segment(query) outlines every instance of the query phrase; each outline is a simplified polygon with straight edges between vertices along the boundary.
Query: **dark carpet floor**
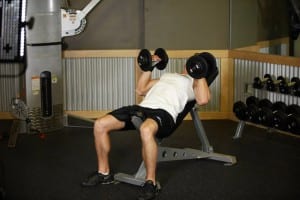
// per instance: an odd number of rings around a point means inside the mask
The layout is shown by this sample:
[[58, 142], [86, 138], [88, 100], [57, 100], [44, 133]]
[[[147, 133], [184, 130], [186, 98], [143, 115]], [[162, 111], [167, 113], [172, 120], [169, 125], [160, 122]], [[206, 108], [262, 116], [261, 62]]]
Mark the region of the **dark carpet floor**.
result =
[[[159, 163], [157, 177], [162, 186], [162, 190], [157, 199], [166, 200], [237, 200], [300, 199], [300, 139], [278, 133], [270, 133], [263, 129], [247, 125], [244, 130], [242, 139], [232, 140], [238, 122], [226, 120], [208, 120], [203, 122], [206, 132], [215, 152], [226, 154], [235, 155], [238, 161], [236, 165], [230, 166], [225, 166], [220, 162], [205, 159]], [[8, 138], [4, 136], [0, 141], [0, 158], [3, 163], [5, 170], [1, 181], [5, 188], [7, 200], [120, 200], [135, 199], [139, 190], [137, 186], [121, 183], [110, 185], [102, 185], [91, 188], [81, 188], [80, 183], [89, 173], [96, 170], [96, 158], [93, 140], [92, 129], [84, 128], [65, 127], [63, 130], [47, 134], [43, 140], [37, 135], [19, 135], [16, 148], [7, 148]], [[112, 132], [111, 168], [115, 172], [122, 172], [135, 173], [141, 161], [139, 136], [136, 131]], [[199, 148], [200, 142], [196, 135], [192, 121], [184, 121], [174, 134], [164, 141], [164, 146]], [[2, 133], [8, 127], [0, 123]]]

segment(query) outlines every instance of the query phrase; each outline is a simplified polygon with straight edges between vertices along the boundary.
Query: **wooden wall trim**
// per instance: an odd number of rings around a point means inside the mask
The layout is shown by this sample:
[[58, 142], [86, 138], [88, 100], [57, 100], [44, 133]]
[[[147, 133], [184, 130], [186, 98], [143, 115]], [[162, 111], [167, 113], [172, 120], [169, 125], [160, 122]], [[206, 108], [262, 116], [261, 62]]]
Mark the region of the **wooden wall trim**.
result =
[[16, 119], [12, 114], [11, 112], [0, 112], [0, 120], [6, 119], [9, 120]]
[[100, 111], [65, 111], [65, 113], [66, 115], [75, 116], [83, 118], [92, 119], [96, 119], [100, 117], [105, 115], [106, 114], [112, 110], [102, 110]]
[[[212, 53], [215, 57], [223, 59], [224, 58], [235, 58], [251, 60], [264, 62], [268, 62], [276, 64], [281, 64], [295, 66], [300, 66], [300, 58], [285, 56], [265, 54], [261, 53], [245, 51], [235, 50], [167, 50], [168, 54], [170, 58], [186, 58], [192, 55], [197, 52], [204, 52], [206, 51]], [[135, 57], [139, 54], [139, 50], [69, 50], [63, 52], [63, 58], [75, 58], [96, 57]], [[150, 51], [153, 53], [153, 50]]]
[[261, 48], [271, 47], [275, 45], [279, 45], [286, 44], [288, 47], [289, 45], [289, 38], [287, 37], [282, 37], [284, 38], [273, 39], [275, 40], [260, 41], [258, 42], [254, 45], [242, 47], [234, 49], [235, 50], [247, 51], [254, 52], [259, 52]]
[[[96, 119], [106, 114], [112, 110], [105, 110], [103, 111], [65, 111], [65, 115], [68, 116], [75, 116], [80, 118], [91, 119]], [[203, 119], [207, 120], [218, 119], [232, 119], [232, 120], [236, 119], [232, 112], [228, 111], [229, 112], [199, 112], [200, 118]], [[16, 119], [10, 112], [0, 112], [0, 120], [11, 120]], [[187, 120], [191, 120], [191, 115], [190, 117], [189, 113], [185, 119]]]
[[[86, 58], [95, 57], [99, 58], [104, 57], [118, 57], [122, 58], [123, 57], [137, 57], [138, 54], [140, 50], [65, 50], [67, 51], [63, 51], [63, 58]], [[166, 49], [167, 52], [170, 58], [187, 58], [191, 56], [195, 53], [202, 52], [209, 52], [215, 55], [215, 57], [222, 58], [227, 58], [228, 56], [228, 50], [168, 50]], [[152, 54], [153, 52], [154, 54], [154, 50], [150, 50]]]
[[266, 62], [277, 64], [287, 65], [300, 67], [300, 58], [285, 56], [274, 55], [258, 53], [254, 52], [242, 51], [234, 50], [230, 50], [229, 53], [229, 57], [231, 58], [235, 58], [249, 60], [257, 61]]
[[220, 99], [221, 97], [220, 110], [222, 112], [231, 112], [232, 110], [232, 108], [234, 96], [233, 92], [234, 84], [233, 79], [234, 81], [234, 74], [233, 59], [228, 58], [224, 58], [222, 59], [221, 60], [221, 69], [220, 73], [221, 83], [221, 90]]
[[257, 44], [260, 48], [269, 47], [270, 47], [274, 45], [279, 45], [284, 44], [289, 45], [289, 37], [282, 37], [284, 38], [279, 38], [271, 40], [261, 41], [257, 42]]
[[170, 58], [187, 58], [191, 56], [196, 53], [206, 52], [210, 52], [212, 54], [217, 58], [227, 58], [228, 56], [228, 50], [167, 50], [167, 52]]
[[135, 57], [138, 55], [139, 51], [140, 50], [67, 50], [62, 53], [63, 58], [85, 58], [98, 57], [96, 58], [103, 57], [128, 57]]
[[[65, 114], [68, 115], [72, 116], [76, 116], [80, 118], [92, 119], [96, 119], [103, 116], [109, 112], [111, 111], [109, 110], [105, 111], [66, 111]], [[199, 112], [200, 118], [208, 120], [208, 119], [212, 120], [213, 119], [228, 119], [233, 114], [230, 112]], [[191, 117], [189, 113], [184, 120], [191, 120]]]

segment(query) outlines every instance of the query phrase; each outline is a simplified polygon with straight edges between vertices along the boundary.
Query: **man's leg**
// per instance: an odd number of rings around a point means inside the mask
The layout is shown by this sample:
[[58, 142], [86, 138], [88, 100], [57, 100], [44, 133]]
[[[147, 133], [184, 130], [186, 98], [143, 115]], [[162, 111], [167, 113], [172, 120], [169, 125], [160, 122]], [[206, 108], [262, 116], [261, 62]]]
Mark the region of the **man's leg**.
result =
[[110, 139], [109, 135], [110, 131], [115, 130], [122, 129], [125, 125], [125, 123], [116, 119], [116, 118], [111, 115], [107, 115], [105, 116], [100, 118], [95, 121], [94, 128], [94, 139], [98, 162], [98, 171], [95, 172], [88, 176], [86, 180], [82, 182], [81, 186], [87, 187], [94, 186], [100, 183], [103, 184], [108, 184], [113, 182], [113, 174], [110, 173], [109, 161], [108, 157], [110, 150]]
[[140, 132], [142, 144], [142, 154], [146, 169], [146, 178], [145, 176], [146, 181], [138, 197], [138, 200], [149, 200], [155, 198], [155, 197], [158, 193], [158, 187], [156, 184], [156, 173], [157, 157], [158, 149], [157, 144], [155, 140], [155, 134], [157, 133], [158, 129], [158, 125], [156, 121], [152, 119], [148, 118], [142, 124], [140, 128]]
[[142, 154], [146, 169], [146, 180], [152, 180], [154, 184], [156, 180], [156, 175], [157, 155], [157, 150], [158, 152], [157, 144], [155, 140], [155, 135], [158, 129], [158, 125], [157, 122], [152, 119], [149, 118], [144, 121], [145, 122], [141, 125], [140, 130], [142, 145]]
[[110, 151], [111, 146], [109, 133], [113, 130], [117, 130], [123, 128], [125, 125], [125, 123], [116, 119], [116, 118], [111, 115], [107, 115], [103, 117], [96, 120], [94, 126], [94, 139], [98, 162], [98, 171], [102, 173], [109, 173], [110, 170], [109, 166], [109, 162], [108, 155]]

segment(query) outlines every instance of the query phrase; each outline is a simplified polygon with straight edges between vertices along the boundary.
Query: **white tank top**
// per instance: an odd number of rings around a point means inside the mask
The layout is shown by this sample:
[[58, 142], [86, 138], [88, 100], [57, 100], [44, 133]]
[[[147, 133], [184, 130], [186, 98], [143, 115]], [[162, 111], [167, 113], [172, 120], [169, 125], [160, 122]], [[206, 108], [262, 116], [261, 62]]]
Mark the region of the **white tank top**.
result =
[[176, 124], [176, 119], [179, 113], [182, 112], [187, 102], [195, 99], [193, 88], [193, 78], [188, 75], [179, 74], [175, 73], [166, 73], [161, 76], [159, 81], [150, 89], [143, 100], [140, 104], [140, 106], [155, 109], [162, 109], [168, 112], [173, 118]]

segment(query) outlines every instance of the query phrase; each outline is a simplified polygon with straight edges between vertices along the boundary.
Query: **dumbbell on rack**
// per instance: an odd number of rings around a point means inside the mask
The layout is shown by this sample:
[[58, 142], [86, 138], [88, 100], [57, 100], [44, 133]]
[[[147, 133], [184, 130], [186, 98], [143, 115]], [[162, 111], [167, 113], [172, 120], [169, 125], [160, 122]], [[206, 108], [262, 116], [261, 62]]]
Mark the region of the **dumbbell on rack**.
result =
[[[138, 64], [143, 71], [152, 71], [155, 67], [160, 70], [166, 69], [165, 68], [169, 60], [169, 58], [166, 52], [163, 48], [159, 48], [155, 50], [154, 55], [151, 55], [150, 51], [147, 49], [143, 49], [140, 51], [138, 56], [137, 59]], [[155, 57], [156, 56], [160, 59], [156, 59]]]
[[272, 123], [273, 123], [272, 127], [273, 127], [280, 130], [287, 130], [287, 121], [286, 106], [287, 108], [286, 103], [278, 101], [280, 102], [275, 102], [273, 108], [273, 116]]
[[[246, 105], [244, 102], [240, 101], [235, 102], [233, 106], [233, 111], [238, 119], [245, 121], [249, 120], [251, 121], [253, 117], [254, 119], [255, 108], [256, 108], [255, 106], [258, 102], [258, 98], [254, 96], [249, 96], [246, 100]], [[252, 107], [253, 105], [253, 108], [251, 108]], [[250, 108], [249, 107], [250, 105]]]
[[234, 112], [236, 117], [240, 120], [244, 121], [248, 120], [247, 107], [245, 103], [241, 101], [238, 101], [234, 103], [233, 108], [233, 112]]
[[251, 101], [254, 102], [247, 105], [249, 105], [248, 107], [249, 117], [250, 121], [251, 121], [258, 124], [262, 124], [262, 114], [265, 108], [267, 108], [271, 109], [272, 105], [271, 101], [270, 101], [267, 99], [262, 99], [260, 100], [256, 97], [250, 96], [247, 100], [250, 98], [255, 100]]
[[253, 96], [249, 96], [246, 100], [247, 109], [248, 121], [250, 121], [254, 123], [258, 123], [258, 119], [259, 105], [258, 107], [259, 99], [257, 97]]
[[293, 77], [290, 82], [286, 82], [281, 84], [279, 84], [279, 89], [280, 93], [289, 94], [295, 94], [295, 96], [299, 95], [300, 93], [300, 81], [298, 77]]
[[293, 85], [292, 90], [292, 94], [295, 96], [300, 97], [300, 80], [297, 80], [299, 81], [295, 81], [297, 82]]
[[246, 99], [246, 103], [239, 101], [234, 104], [233, 111], [237, 118], [241, 120], [239, 124], [236, 132], [234, 138], [237, 138], [241, 136], [241, 131], [245, 123], [244, 121], [249, 121], [253, 123], [262, 124], [263, 126], [270, 127], [280, 130], [287, 131], [295, 134], [300, 135], [300, 106], [295, 104], [287, 106], [284, 102], [278, 101], [273, 103], [267, 99], [263, 99], [259, 100], [256, 96], [250, 96]]
[[285, 113], [286, 105], [284, 102], [280, 102], [280, 101], [273, 103], [268, 99], [264, 98], [259, 100], [257, 97], [253, 96], [249, 96], [246, 100], [246, 104], [240, 101], [239, 101], [234, 104], [234, 108], [233, 110], [238, 119], [246, 121], [249, 121], [257, 124], [261, 124], [268, 127], [273, 127], [278, 129], [285, 130], [287, 125], [286, 121], [287, 117]]
[[271, 75], [269, 74], [265, 74], [262, 80], [260, 77], [255, 77], [253, 81], [252, 87], [258, 89], [262, 89], [268, 81], [272, 80]]
[[[287, 92], [291, 92], [289, 93], [295, 96], [300, 97], [300, 79], [298, 77], [294, 77], [291, 79], [291, 83], [290, 81], [287, 86], [288, 86], [289, 91]], [[286, 89], [285, 87], [284, 89]]]
[[259, 102], [260, 102], [258, 98], [254, 96], [248, 96], [245, 103], [241, 101], [237, 101], [235, 104], [234, 102], [233, 111], [238, 119], [245, 121], [249, 121], [254, 123], [258, 123], [259, 121], [258, 115], [259, 111]]
[[277, 87], [279, 87], [279, 85], [285, 84], [286, 81], [284, 77], [282, 76], [280, 76], [276, 79], [278, 80], [271, 80], [267, 82], [266, 90], [267, 89], [269, 91], [276, 91]]
[[272, 107], [273, 105], [271, 101], [265, 98], [266, 99], [261, 99], [258, 104], [259, 110], [257, 115], [258, 121], [257, 119], [257, 123], [262, 124], [262, 125], [270, 127], [272, 124], [272, 115], [273, 117]]
[[293, 77], [290, 82], [286, 82], [281, 84], [279, 84], [279, 89], [280, 93], [289, 94], [292, 92], [292, 89], [295, 84], [296, 86], [297, 81], [299, 81], [299, 78], [295, 77]]
[[292, 133], [300, 135], [300, 106], [295, 104], [291, 104], [293, 105], [289, 105], [286, 110], [287, 118], [287, 130]]

